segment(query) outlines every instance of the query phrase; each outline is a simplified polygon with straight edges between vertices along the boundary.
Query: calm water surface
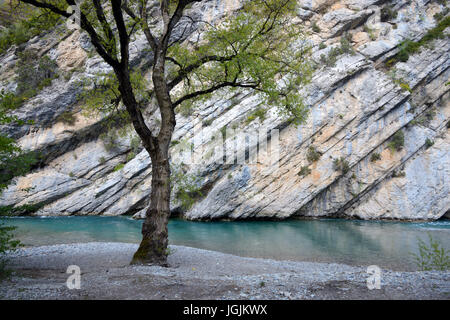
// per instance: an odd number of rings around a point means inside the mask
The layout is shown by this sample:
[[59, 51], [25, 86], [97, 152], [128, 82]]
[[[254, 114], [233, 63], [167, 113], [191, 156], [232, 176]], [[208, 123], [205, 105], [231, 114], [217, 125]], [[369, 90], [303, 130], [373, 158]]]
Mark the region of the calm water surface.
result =
[[[335, 262], [357, 265], [377, 265], [394, 269], [415, 270], [415, 264], [410, 252], [417, 252], [417, 240], [422, 239], [428, 242], [428, 234], [432, 235], [434, 239], [440, 241], [444, 248], [450, 251], [450, 220], [420, 223], [330, 219], [314, 220], [295, 220], [278, 222], [264, 221], [234, 222], [194, 222], [174, 219], [169, 222], [169, 238], [171, 244], [188, 246], [218, 251], [243, 256], [269, 258], [284, 260]], [[141, 237], [140, 233], [142, 222], [125, 217], [104, 217], [94, 216], [84, 217], [75, 216], [71, 217], [24, 217], [4, 218], [7, 224], [17, 226], [16, 235], [24, 244], [33, 246], [55, 244], [98, 241], [139, 243]]]

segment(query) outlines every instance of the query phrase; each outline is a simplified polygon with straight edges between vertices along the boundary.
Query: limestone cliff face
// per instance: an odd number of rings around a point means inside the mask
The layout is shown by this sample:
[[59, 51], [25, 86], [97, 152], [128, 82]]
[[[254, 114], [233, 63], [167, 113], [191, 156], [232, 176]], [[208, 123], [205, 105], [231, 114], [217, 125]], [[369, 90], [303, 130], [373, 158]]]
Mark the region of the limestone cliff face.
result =
[[[449, 96], [450, 54], [449, 28], [444, 31], [445, 37], [435, 40], [404, 62], [396, 62], [389, 71], [385, 65], [399, 50], [400, 43], [406, 39], [419, 40], [437, 24], [434, 14], [447, 12], [443, 1], [300, 0], [299, 18], [303, 20], [308, 40], [314, 49], [312, 57], [318, 66], [309, 85], [301, 89], [310, 110], [306, 123], [298, 127], [284, 121], [272, 107], [262, 119], [249, 117], [259, 105], [257, 97], [250, 94], [231, 95], [219, 94], [200, 107], [191, 116], [178, 115], [172, 158], [182, 160], [177, 147], [194, 143], [203, 153], [203, 158], [199, 163], [182, 165], [185, 176], [196, 176], [202, 194], [191, 207], [182, 213], [189, 219], [229, 219], [307, 217], [354, 217], [364, 219], [439, 219], [450, 210], [450, 141], [448, 132], [450, 112]], [[38, 126], [2, 127], [2, 131], [17, 138], [25, 149], [40, 151], [45, 156], [42, 165], [26, 176], [20, 177], [1, 195], [0, 205], [40, 204], [36, 215], [100, 214], [105, 215], [134, 214], [141, 218], [147, 205], [150, 192], [151, 166], [148, 155], [136, 145], [132, 134], [116, 138], [112, 147], [99, 137], [105, 129], [101, 117], [84, 116], [77, 101], [80, 80], [110, 69], [95, 53], [87, 38], [78, 32], [63, 35], [55, 32], [33, 39], [26, 46], [49, 56], [71, 77], [59, 77], [16, 112], [22, 119], [35, 119]], [[279, 129], [279, 162], [267, 166], [260, 163], [220, 164], [214, 151], [223, 147], [214, 136], [226, 127], [236, 129], [236, 133], [225, 141], [225, 149], [252, 130], [264, 129]], [[0, 58], [1, 88], [15, 90], [14, 75], [17, 49], [12, 48]], [[205, 17], [213, 19], [237, 7], [239, 1], [210, 1], [196, 10]], [[138, 36], [131, 47], [134, 64], [145, 68], [146, 55], [144, 37]], [[350, 38], [354, 52], [338, 55], [335, 63], [327, 63], [330, 51], [339, 46], [342, 36]], [[391, 140], [399, 132], [404, 134], [404, 146], [392, 152]], [[388, 6], [398, 14], [388, 19], [380, 19], [382, 10]], [[69, 111], [73, 113], [75, 119], [69, 124], [61, 120], [61, 115]], [[194, 130], [194, 125], [203, 122], [205, 128], [201, 134]], [[172, 209], [180, 211], [179, 203], [174, 195]], [[240, 144], [238, 148], [255, 148], [251, 141], [247, 146]], [[311, 149], [316, 153], [316, 160], [311, 162]], [[341, 169], [334, 164], [341, 158]], [[133, 159], [129, 153], [139, 151]]]

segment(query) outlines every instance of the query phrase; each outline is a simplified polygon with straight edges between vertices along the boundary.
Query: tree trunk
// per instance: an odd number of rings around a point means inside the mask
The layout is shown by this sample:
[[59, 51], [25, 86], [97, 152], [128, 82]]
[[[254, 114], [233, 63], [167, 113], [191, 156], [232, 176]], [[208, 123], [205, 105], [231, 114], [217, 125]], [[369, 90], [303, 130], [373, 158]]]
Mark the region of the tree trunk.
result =
[[147, 148], [151, 158], [152, 164], [152, 186], [150, 202], [150, 206], [147, 212], [142, 231], [143, 238], [139, 248], [132, 260], [131, 264], [148, 264], [167, 265], [168, 245], [168, 221], [170, 214], [170, 195], [171, 191], [170, 180], [169, 146], [176, 123], [174, 111], [167, 86], [164, 73], [164, 65], [165, 49], [160, 49], [155, 56], [155, 64], [153, 68], [153, 81], [155, 93], [161, 115], [161, 127], [156, 142], [149, 141], [147, 136], [141, 136], [145, 145], [152, 146]]
[[168, 245], [168, 221], [170, 214], [170, 167], [168, 159], [168, 154], [163, 154], [161, 151], [151, 156], [152, 160], [152, 186], [150, 202], [150, 206], [147, 211], [145, 220], [142, 229], [142, 235], [143, 237], [138, 250], [134, 255], [131, 264], [146, 264], [167, 265]]

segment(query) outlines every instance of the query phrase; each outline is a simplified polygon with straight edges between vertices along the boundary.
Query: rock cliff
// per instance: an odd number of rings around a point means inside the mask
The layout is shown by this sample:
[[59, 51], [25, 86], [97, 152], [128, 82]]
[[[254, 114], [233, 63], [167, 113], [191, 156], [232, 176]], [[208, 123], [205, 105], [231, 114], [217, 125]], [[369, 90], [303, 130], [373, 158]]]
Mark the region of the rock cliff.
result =
[[[193, 180], [199, 190], [189, 207], [180, 206], [177, 192], [173, 192], [173, 210], [190, 219], [243, 219], [303, 217], [351, 217], [367, 219], [435, 220], [449, 214], [450, 202], [449, 76], [450, 56], [449, 28], [445, 28], [440, 36], [427, 42], [405, 59], [397, 59], [407, 40], [419, 42], [428, 32], [433, 31], [449, 13], [445, 1], [315, 0], [299, 0], [298, 16], [303, 22], [306, 39], [313, 48], [311, 59], [317, 64], [309, 86], [300, 89], [310, 110], [306, 123], [298, 127], [282, 119], [274, 108], [260, 105], [256, 96], [249, 94], [218, 94], [191, 113], [178, 115], [172, 156], [181, 164], [177, 168], [187, 180]], [[110, 138], [102, 116], [85, 115], [79, 102], [80, 80], [110, 71], [108, 67], [94, 51], [86, 36], [77, 31], [68, 33], [59, 29], [32, 39], [21, 48], [12, 47], [0, 57], [0, 87], [13, 92], [17, 85], [15, 78], [19, 51], [35, 48], [39, 55], [47, 55], [55, 61], [62, 75], [17, 110], [17, 115], [24, 120], [34, 119], [36, 124], [18, 127], [3, 126], [1, 130], [18, 139], [22, 148], [41, 152], [40, 165], [26, 176], [17, 178], [0, 197], [0, 206], [36, 205], [35, 215], [118, 215], [131, 214], [142, 217], [148, 204], [150, 191], [151, 165], [148, 155], [138, 144], [132, 132]], [[218, 163], [216, 150], [229, 147], [234, 140], [245, 139], [245, 135], [264, 130], [278, 129], [278, 156], [279, 161], [266, 165], [259, 163]], [[193, 9], [207, 19], [215, 19], [239, 6], [238, 0], [210, 1]], [[138, 35], [130, 48], [134, 64], [145, 70], [148, 59], [144, 37]], [[179, 153], [180, 146], [193, 145], [202, 152], [202, 160], [193, 164], [185, 163]], [[257, 146], [253, 138], [248, 143], [236, 144], [245, 153]], [[227, 128], [235, 131], [227, 135], [224, 148], [221, 139], [214, 138]], [[255, 117], [254, 111], [264, 107], [263, 116]], [[199, 133], [194, 127], [203, 123], [203, 131]]]

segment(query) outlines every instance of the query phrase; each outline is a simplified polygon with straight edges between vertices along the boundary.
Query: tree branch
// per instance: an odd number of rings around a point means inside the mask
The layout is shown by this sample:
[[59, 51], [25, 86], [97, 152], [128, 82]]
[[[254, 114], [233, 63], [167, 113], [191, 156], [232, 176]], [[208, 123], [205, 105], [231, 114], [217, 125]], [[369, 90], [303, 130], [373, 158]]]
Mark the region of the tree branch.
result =
[[147, 8], [148, 0], [143, 0], [141, 4], [139, 9], [142, 29], [147, 40], [153, 51], [155, 52], [157, 48], [157, 41], [151, 32], [149, 27], [148, 25]]
[[[170, 91], [178, 84], [184, 79], [185, 79], [188, 74], [202, 66], [204, 64], [210, 62], [222, 62], [231, 61], [234, 57], [235, 59], [236, 55], [234, 55], [227, 57], [222, 57], [214, 55], [210, 56], [208, 56], [204, 57], [197, 62], [183, 68], [180, 65], [180, 70], [178, 74], [173, 80], [169, 82], [168, 87], [169, 91]], [[173, 59], [167, 56], [167, 60], [172, 61]]]
[[225, 87], [232, 87], [249, 88], [257, 90], [260, 83], [243, 83], [226, 81], [221, 83], [220, 83], [207, 89], [201, 90], [191, 93], [188, 94], [179, 99], [173, 103], [173, 108], [174, 108], [183, 102], [190, 99], [203, 95], [211, 93]]

